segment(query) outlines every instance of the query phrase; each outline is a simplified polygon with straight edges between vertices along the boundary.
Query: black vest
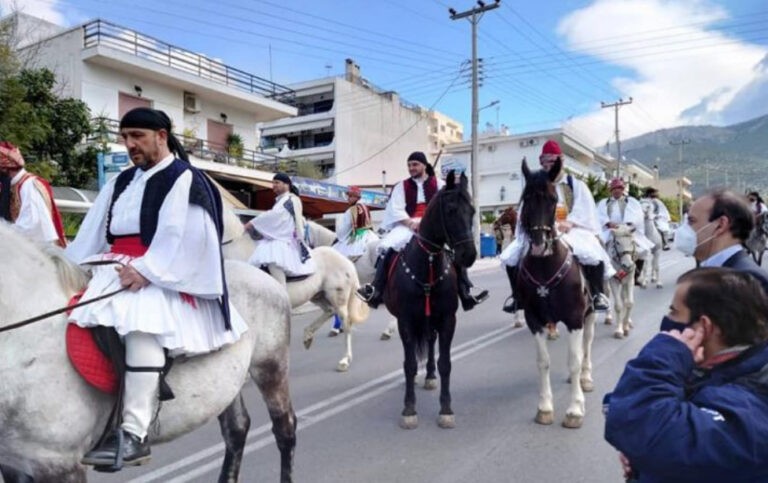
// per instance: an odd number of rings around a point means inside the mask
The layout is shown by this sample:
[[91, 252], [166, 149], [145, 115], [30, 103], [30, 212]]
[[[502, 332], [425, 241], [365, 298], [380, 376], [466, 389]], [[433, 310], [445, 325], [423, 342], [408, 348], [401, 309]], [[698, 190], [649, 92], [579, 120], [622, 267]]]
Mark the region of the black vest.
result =
[[[176, 158], [169, 166], [153, 175], [147, 182], [142, 199], [140, 217], [140, 231], [139, 236], [144, 246], [149, 247], [156, 232], [160, 209], [167, 195], [179, 177], [188, 170], [192, 171], [193, 178], [190, 188], [189, 203], [199, 206], [205, 210], [214, 222], [220, 243], [222, 239], [223, 231], [222, 202], [219, 192], [209, 179], [199, 170], [193, 167], [188, 163]], [[115, 202], [133, 180], [138, 167], [133, 167], [119, 174], [115, 183], [113, 195], [107, 217], [107, 242], [113, 245], [115, 237], [110, 230], [112, 211]], [[223, 256], [220, 249], [220, 255], [221, 263], [220, 267], [223, 284], [223, 295], [218, 302], [225, 320], [226, 328], [231, 330], [227, 285], [224, 271]]]

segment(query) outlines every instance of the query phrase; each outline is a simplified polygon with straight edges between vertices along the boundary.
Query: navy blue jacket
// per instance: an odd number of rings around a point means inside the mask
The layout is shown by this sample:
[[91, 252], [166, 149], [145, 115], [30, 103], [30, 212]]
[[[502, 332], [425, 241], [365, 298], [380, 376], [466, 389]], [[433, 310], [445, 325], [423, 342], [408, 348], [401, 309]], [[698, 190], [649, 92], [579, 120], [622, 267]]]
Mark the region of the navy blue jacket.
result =
[[768, 344], [751, 347], [735, 358], [706, 371], [696, 368], [690, 350], [681, 342], [665, 334], [657, 334], [641, 351], [637, 358], [629, 362], [614, 392], [609, 396], [606, 418], [605, 439], [628, 457], [641, 483], [662, 482], [718, 482], [762, 483], [768, 481]]
[[723, 267], [733, 268], [739, 271], [749, 273], [758, 279], [766, 293], [768, 293], [768, 273], [757, 264], [745, 250], [741, 250], [730, 257], [723, 263]]

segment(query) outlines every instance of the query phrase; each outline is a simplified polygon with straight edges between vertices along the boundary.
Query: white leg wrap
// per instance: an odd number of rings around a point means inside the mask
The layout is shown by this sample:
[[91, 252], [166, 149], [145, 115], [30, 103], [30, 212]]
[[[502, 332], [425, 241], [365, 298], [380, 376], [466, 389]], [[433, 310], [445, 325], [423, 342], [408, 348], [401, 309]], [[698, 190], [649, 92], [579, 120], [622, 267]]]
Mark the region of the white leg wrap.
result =
[[[146, 436], [155, 411], [158, 398], [158, 392], [159, 372], [134, 372], [128, 369], [125, 376], [125, 387], [122, 429], [139, 437], [143, 440]], [[131, 332], [125, 336], [126, 356], [126, 366], [137, 368], [162, 368], [165, 363], [165, 354], [155, 335], [139, 332]]]

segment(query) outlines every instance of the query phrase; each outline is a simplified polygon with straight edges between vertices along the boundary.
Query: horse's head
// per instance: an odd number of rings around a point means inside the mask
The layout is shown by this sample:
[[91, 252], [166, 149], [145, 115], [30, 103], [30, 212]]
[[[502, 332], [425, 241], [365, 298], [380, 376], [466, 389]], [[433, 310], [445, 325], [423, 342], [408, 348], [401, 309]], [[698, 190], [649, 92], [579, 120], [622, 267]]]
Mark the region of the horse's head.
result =
[[531, 247], [530, 254], [534, 256], [548, 256], [552, 254], [552, 243], [556, 239], [555, 220], [555, 213], [558, 199], [555, 182], [562, 168], [562, 164], [559, 158], [549, 171], [539, 170], [531, 172], [524, 158], [522, 165], [522, 172], [525, 178], [525, 186], [521, 200], [524, 207], [520, 214], [520, 224], [522, 229], [528, 236], [531, 241]]
[[454, 259], [459, 265], [467, 267], [472, 265], [477, 257], [477, 253], [472, 232], [472, 221], [475, 211], [468, 189], [468, 178], [462, 173], [458, 178], [452, 170], [446, 178], [446, 185], [432, 199], [420, 224], [419, 233], [420, 237], [439, 247], [448, 245], [454, 253]]
[[636, 250], [636, 246], [633, 234], [633, 229], [623, 223], [616, 228], [611, 229], [611, 236], [608, 242], [608, 253], [612, 260], [625, 271], [629, 271], [635, 266]]

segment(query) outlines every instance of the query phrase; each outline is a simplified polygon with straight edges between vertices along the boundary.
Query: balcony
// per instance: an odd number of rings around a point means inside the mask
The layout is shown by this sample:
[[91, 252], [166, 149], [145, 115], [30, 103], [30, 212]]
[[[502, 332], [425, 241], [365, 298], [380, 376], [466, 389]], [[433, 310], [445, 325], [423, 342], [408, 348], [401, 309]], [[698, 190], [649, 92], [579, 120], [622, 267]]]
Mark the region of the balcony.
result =
[[153, 37], [101, 20], [95, 20], [83, 26], [84, 39], [82, 59], [117, 70], [134, 74], [138, 73], [148, 78], [206, 96], [235, 107], [251, 107], [259, 117], [259, 121], [267, 121], [297, 114], [296, 109], [292, 107], [295, 102], [295, 92], [289, 88], [230, 66], [216, 60], [164, 42]]

